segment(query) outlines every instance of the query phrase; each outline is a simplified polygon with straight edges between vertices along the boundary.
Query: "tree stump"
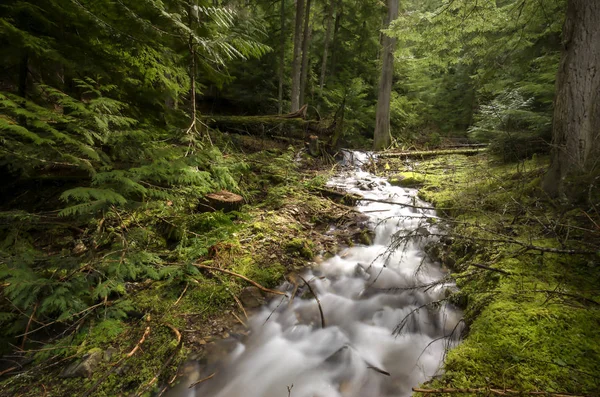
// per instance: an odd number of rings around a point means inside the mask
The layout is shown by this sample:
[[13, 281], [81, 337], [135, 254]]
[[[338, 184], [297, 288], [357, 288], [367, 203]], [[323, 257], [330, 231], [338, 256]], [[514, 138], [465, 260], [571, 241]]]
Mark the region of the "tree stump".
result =
[[197, 209], [201, 212], [219, 211], [228, 212], [239, 210], [243, 202], [243, 197], [237, 194], [224, 190], [220, 190], [222, 191], [207, 194], [200, 202]]

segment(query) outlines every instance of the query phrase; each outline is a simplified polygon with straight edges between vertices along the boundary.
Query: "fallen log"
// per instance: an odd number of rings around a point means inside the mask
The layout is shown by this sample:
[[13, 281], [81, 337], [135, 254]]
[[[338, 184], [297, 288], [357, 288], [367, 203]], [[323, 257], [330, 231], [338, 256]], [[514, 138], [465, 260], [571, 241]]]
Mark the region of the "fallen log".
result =
[[382, 152], [377, 155], [380, 158], [426, 158], [444, 155], [475, 155], [484, 152], [486, 149], [486, 147], [471, 147], [467, 148], [447, 149], [434, 150], [416, 151], [407, 150], [409, 151], [398, 151]]

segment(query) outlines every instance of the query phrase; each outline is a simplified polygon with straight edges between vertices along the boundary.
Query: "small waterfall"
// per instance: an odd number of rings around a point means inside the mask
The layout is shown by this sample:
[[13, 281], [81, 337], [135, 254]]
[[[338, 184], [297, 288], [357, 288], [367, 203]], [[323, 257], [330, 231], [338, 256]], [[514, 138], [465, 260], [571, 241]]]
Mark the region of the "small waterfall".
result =
[[[299, 289], [299, 295], [290, 303], [288, 299], [275, 298], [250, 319], [251, 332], [219, 366], [216, 376], [190, 391], [166, 394], [172, 396], [256, 397], [322, 397], [409, 396], [413, 387], [438, 374], [445, 351], [459, 338], [461, 313], [443, 301], [447, 289], [454, 285], [442, 282], [446, 273], [426, 256], [424, 248], [437, 232], [427, 219], [436, 217], [434, 211], [386, 203], [362, 202], [357, 208], [368, 216], [376, 235], [372, 246], [356, 245], [323, 262], [315, 269], [302, 273], [319, 299], [326, 327], [322, 328], [319, 305], [305, 287]], [[327, 184], [372, 199], [422, 206], [428, 206], [416, 197], [418, 191], [390, 185], [386, 180], [364, 170], [372, 160], [369, 153], [345, 151], [342, 163], [346, 169]], [[286, 281], [280, 288], [291, 294], [295, 286]], [[186, 385], [194, 381], [188, 379]]]

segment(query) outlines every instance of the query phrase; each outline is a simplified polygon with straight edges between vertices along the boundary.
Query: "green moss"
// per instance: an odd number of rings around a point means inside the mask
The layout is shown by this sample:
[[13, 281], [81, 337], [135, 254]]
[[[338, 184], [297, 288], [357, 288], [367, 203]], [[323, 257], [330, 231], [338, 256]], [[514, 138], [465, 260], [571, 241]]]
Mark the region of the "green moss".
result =
[[[459, 346], [450, 351], [445, 361], [445, 375], [431, 383], [427, 387], [481, 387], [490, 386], [520, 390], [539, 390], [590, 395], [598, 395], [600, 384], [596, 375], [600, 372], [600, 309], [588, 300], [600, 301], [597, 286], [600, 282], [600, 269], [594, 257], [550, 253], [523, 249], [522, 245], [507, 243], [512, 240], [537, 247], [582, 249], [580, 241], [588, 242], [593, 235], [584, 230], [593, 230], [593, 225], [580, 209], [566, 210], [546, 201], [540, 189], [540, 178], [547, 166], [547, 159], [539, 157], [516, 164], [499, 164], [484, 156], [446, 156], [420, 162], [417, 169], [423, 177], [419, 196], [441, 208], [453, 208], [439, 212], [452, 227], [447, 232], [450, 238], [448, 244], [441, 244], [432, 252], [454, 271], [460, 291], [451, 297], [451, 301], [462, 306], [469, 333]], [[483, 264], [512, 273], [508, 275], [472, 267], [473, 263]]]
[[306, 259], [311, 259], [314, 257], [314, 253], [315, 247], [313, 242], [309, 240], [305, 239], [298, 238], [294, 238], [288, 242], [285, 246], [287, 251], [292, 254], [298, 255]]

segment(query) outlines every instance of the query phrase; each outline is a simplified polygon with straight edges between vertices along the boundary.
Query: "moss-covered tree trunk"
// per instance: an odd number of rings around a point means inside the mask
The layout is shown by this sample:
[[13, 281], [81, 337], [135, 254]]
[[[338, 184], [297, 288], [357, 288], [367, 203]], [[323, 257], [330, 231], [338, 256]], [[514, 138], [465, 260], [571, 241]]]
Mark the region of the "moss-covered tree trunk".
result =
[[558, 72], [554, 105], [553, 132], [553, 148], [551, 165], [543, 184], [544, 190], [552, 196], [567, 196], [565, 179], [570, 176], [592, 175], [598, 171], [600, 163], [600, 2], [587, 0], [569, 0], [563, 32], [563, 46], [562, 57]]
[[[389, 146], [391, 140], [390, 131], [390, 108], [391, 94], [393, 75], [393, 62], [396, 39], [384, 34], [382, 41], [383, 46], [382, 53], [382, 64], [379, 84], [378, 99], [376, 111], [376, 117], [373, 149], [379, 150]], [[387, 0], [388, 10], [386, 19], [385, 28], [398, 16], [399, 0]]]

